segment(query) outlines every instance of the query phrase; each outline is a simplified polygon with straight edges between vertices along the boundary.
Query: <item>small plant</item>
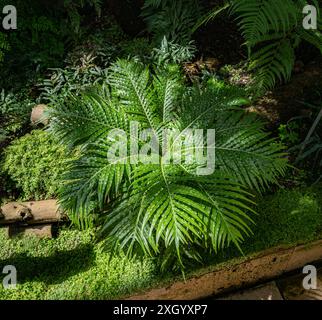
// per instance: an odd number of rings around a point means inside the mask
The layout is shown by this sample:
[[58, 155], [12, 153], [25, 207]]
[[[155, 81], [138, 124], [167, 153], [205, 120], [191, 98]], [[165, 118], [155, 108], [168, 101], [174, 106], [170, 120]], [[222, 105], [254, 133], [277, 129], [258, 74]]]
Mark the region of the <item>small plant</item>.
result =
[[2, 132], [2, 137], [9, 136], [14, 134], [28, 124], [33, 104], [34, 105], [30, 99], [26, 98], [24, 94], [5, 93], [3, 89], [0, 93], [0, 121]]
[[78, 94], [98, 83], [103, 84], [107, 74], [107, 69], [103, 69], [97, 66], [94, 61], [96, 57], [89, 55], [82, 58], [83, 65], [73, 66], [68, 66], [64, 69], [59, 68], [55, 69], [51, 69], [52, 73], [49, 77], [45, 79], [38, 85], [41, 91], [39, 101], [47, 103], [58, 104], [63, 100], [71, 93]]
[[3, 170], [16, 183], [17, 187], [21, 189], [21, 200], [41, 200], [50, 198], [56, 195], [59, 185], [59, 176], [67, 165], [66, 149], [58, 144], [51, 135], [44, 131], [36, 130], [31, 133], [21, 138], [14, 141], [10, 146], [5, 149], [4, 156]]
[[298, 152], [296, 160], [296, 164], [304, 163], [308, 161], [310, 162], [310, 168], [313, 172], [316, 182], [320, 181], [322, 177], [322, 129], [322, 107], [317, 109], [317, 114], [313, 121], [313, 122], [303, 142], [293, 148], [293, 150], [297, 150]]
[[165, 36], [161, 43], [160, 48], [154, 48], [152, 54], [153, 60], [158, 66], [162, 66], [170, 64], [181, 64], [184, 62], [188, 62], [193, 59], [195, 55], [197, 50], [193, 42], [191, 41], [185, 45], [180, 45], [173, 42], [169, 42]]
[[299, 143], [300, 140], [299, 129], [300, 128], [298, 123], [293, 121], [294, 122], [290, 122], [287, 124], [281, 124], [278, 129], [279, 133], [279, 137], [282, 143], [290, 147], [294, 146], [295, 144]]

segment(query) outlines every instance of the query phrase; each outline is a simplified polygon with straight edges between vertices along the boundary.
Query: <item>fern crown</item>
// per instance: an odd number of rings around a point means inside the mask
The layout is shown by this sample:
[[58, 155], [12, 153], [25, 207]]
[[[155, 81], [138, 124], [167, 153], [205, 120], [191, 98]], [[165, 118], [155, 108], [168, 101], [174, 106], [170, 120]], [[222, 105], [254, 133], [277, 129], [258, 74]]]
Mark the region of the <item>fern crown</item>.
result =
[[[72, 163], [64, 177], [64, 182], [60, 194], [60, 204], [74, 216], [89, 216], [96, 212], [104, 212], [100, 216], [102, 223], [100, 234], [104, 236], [106, 244], [114, 249], [121, 249], [132, 255], [139, 251], [152, 256], [161, 254], [163, 265], [174, 264], [183, 268], [190, 259], [201, 261], [204, 250], [216, 252], [232, 243], [239, 248], [245, 236], [251, 234], [252, 197], [248, 190], [255, 189], [261, 190], [283, 173], [286, 167], [286, 160], [280, 146], [266, 136], [261, 122], [251, 115], [247, 115], [238, 107], [247, 101], [240, 89], [223, 85], [201, 89], [196, 87], [188, 88], [183, 84], [180, 77], [156, 71], [152, 74], [149, 69], [135, 63], [121, 60], [114, 66], [108, 81], [112, 91], [99, 94], [85, 94], [81, 96], [70, 96], [63, 105], [52, 108], [50, 130], [70, 147], [81, 146], [81, 157]], [[132, 163], [128, 157], [124, 163], [112, 164], [106, 156], [112, 142], [105, 138], [116, 127], [129, 133], [132, 120], [138, 122], [142, 128], [151, 128], [162, 146], [162, 130], [174, 128], [182, 132], [187, 128], [216, 129], [215, 152], [216, 158], [214, 174], [202, 176], [193, 174], [191, 170], [196, 168], [196, 163], [185, 164], [165, 163], [161, 160], [152, 164]]]

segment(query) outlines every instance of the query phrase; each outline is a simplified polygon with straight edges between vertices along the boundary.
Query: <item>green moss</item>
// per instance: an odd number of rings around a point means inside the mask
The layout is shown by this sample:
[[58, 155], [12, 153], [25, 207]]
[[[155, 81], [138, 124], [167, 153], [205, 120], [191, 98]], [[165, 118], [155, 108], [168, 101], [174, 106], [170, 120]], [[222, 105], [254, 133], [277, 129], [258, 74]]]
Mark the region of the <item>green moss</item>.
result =
[[258, 196], [255, 201], [258, 205], [255, 209], [258, 214], [251, 216], [255, 224], [252, 227], [253, 235], [247, 238], [242, 246], [243, 254], [238, 250], [232, 246], [207, 259], [206, 264], [212, 266], [232, 259], [242, 257], [244, 255], [250, 256], [259, 251], [279, 246], [289, 247], [300, 244], [304, 244], [314, 240], [322, 238], [322, 184], [313, 187], [289, 190], [280, 190], [275, 194], [262, 197]]
[[[4, 232], [0, 229], [0, 272], [5, 264], [15, 265], [17, 269], [18, 285], [16, 290], [4, 290], [0, 285], [0, 299], [113, 299], [128, 295], [134, 292], [143, 291], [147, 288], [171, 283], [175, 279], [180, 280], [180, 276], [169, 273], [165, 277], [158, 273], [156, 263], [150, 259], [137, 259], [129, 260], [123, 255], [112, 256], [99, 245], [93, 245], [94, 231], [61, 230], [58, 239], [44, 240], [31, 237], [20, 239], [5, 240]], [[309, 242], [322, 237], [322, 189], [320, 185], [315, 187], [299, 190], [281, 190], [277, 194], [258, 198], [259, 204], [257, 210], [259, 214], [255, 218], [256, 224], [253, 228], [254, 236], [247, 239], [243, 247], [244, 253], [250, 256], [259, 251], [281, 245], [286, 247]], [[234, 261], [241, 261], [242, 254], [232, 247], [213, 257], [210, 257], [206, 269], [191, 269], [187, 277], [209, 271], [221, 266], [228, 266]]]
[[301, 190], [297, 189], [293, 190], [281, 190], [276, 194], [257, 199], [258, 206], [257, 209], [258, 214], [254, 219], [256, 225], [253, 227], [254, 237], [248, 239], [245, 245], [245, 251], [252, 252], [280, 245], [291, 245], [311, 241], [321, 237], [322, 233], [322, 185], [317, 186]]
[[149, 285], [156, 279], [154, 263], [149, 259], [137, 260], [129, 260], [123, 256], [112, 257], [98, 245], [93, 245], [93, 231], [80, 232], [73, 230], [63, 230], [57, 239], [39, 239], [32, 237], [21, 239], [6, 240], [3, 230], [0, 230], [0, 241], [1, 245], [0, 252], [0, 271], [6, 264], [14, 265], [17, 270], [18, 284], [16, 290], [5, 290], [0, 285], [0, 299], [112, 299], [121, 295], [125, 295]]

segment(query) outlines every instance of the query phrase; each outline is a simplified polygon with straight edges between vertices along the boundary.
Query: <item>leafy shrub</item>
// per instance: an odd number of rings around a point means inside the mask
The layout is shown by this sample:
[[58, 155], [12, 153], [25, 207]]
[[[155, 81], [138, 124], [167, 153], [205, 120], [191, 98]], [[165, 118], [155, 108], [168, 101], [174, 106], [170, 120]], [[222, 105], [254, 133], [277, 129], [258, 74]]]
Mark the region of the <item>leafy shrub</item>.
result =
[[64, 100], [70, 93], [79, 94], [89, 88], [97, 84], [103, 84], [107, 76], [107, 70], [96, 66], [94, 62], [95, 58], [91, 55], [84, 57], [83, 65], [79, 66], [68, 66], [63, 69], [59, 68], [55, 69], [51, 69], [52, 73], [49, 78], [45, 79], [40, 83], [38, 85], [41, 91], [41, 93], [38, 99], [39, 101], [51, 104], [59, 104], [61, 100]]
[[3, 168], [22, 191], [21, 196], [21, 200], [40, 200], [49, 198], [55, 195], [59, 186], [59, 182], [58, 178], [62, 171], [66, 165], [67, 161], [66, 149], [58, 144], [51, 135], [46, 132], [40, 130], [36, 130], [29, 134], [16, 140], [5, 150], [5, 154]]
[[129, 40], [127, 36], [116, 22], [111, 16], [105, 16], [100, 18], [99, 24], [97, 28], [91, 30], [82, 36], [81, 40], [72, 48], [68, 52], [65, 62], [66, 66], [78, 67], [86, 64], [87, 58], [88, 56], [95, 57], [95, 65], [101, 68], [105, 68], [115, 61], [116, 56], [119, 55], [122, 50], [122, 43]]
[[21, 92], [20, 94], [8, 93], [7, 95], [3, 89], [0, 93], [0, 121], [2, 129], [4, 135], [8, 135], [13, 134], [22, 129], [23, 126], [27, 126], [30, 120], [30, 116], [33, 105], [34, 105], [31, 100], [25, 97]]
[[103, 20], [101, 28], [90, 34], [68, 54], [65, 60], [66, 67], [62, 68], [52, 68], [48, 70], [48, 75], [43, 79], [38, 81], [38, 86], [40, 91], [40, 95], [38, 99], [38, 103], [45, 103], [58, 104], [70, 93], [78, 94], [98, 84], [103, 85], [106, 81], [109, 67], [116, 61], [117, 57], [132, 58], [145, 63], [150, 63], [152, 59], [151, 54], [152, 48], [150, 42], [145, 38], [139, 38], [129, 39], [111, 17]]
[[198, 0], [179, 0], [175, 1], [169, 0], [146, 0], [142, 9], [142, 15], [147, 23], [148, 29], [154, 36], [154, 43], [159, 45], [164, 37], [171, 41], [180, 45], [187, 45], [191, 39], [193, 26], [197, 21], [201, 14], [201, 7]]
[[[5, 48], [6, 53], [4, 57], [5, 64], [3, 64], [1, 72], [0, 87], [8, 89], [14, 84], [16, 86], [24, 86], [31, 77], [36, 78], [39, 71], [42, 71], [49, 67], [60, 67], [64, 58], [66, 50], [70, 45], [75, 44], [82, 35], [82, 30], [81, 25], [84, 18], [82, 11], [85, 8], [89, 9], [86, 14], [95, 13], [100, 14], [100, 0], [65, 0], [57, 2], [31, 0], [27, 2], [23, 0], [13, 0], [10, 4], [15, 6], [19, 15], [18, 28], [19, 32], [10, 32], [6, 34], [6, 38], [4, 42], [0, 33], [0, 56]], [[9, 3], [5, 0], [0, 0], [0, 9]], [[10, 68], [5, 67], [10, 64]]]
[[169, 42], [165, 36], [163, 40], [162, 40], [160, 48], [154, 48], [152, 53], [153, 61], [159, 66], [163, 66], [169, 64], [181, 64], [184, 62], [188, 62], [193, 59], [195, 55], [197, 50], [193, 42], [190, 42], [185, 45], [180, 45], [173, 42]]
[[[152, 74], [140, 64], [121, 60], [114, 67], [109, 79], [112, 95], [93, 95], [72, 96], [61, 105], [51, 109], [51, 131], [62, 141], [71, 146], [83, 145], [82, 155], [66, 173], [60, 199], [63, 208], [78, 214], [90, 214], [94, 209], [106, 213], [101, 234], [107, 237], [107, 244], [118, 250], [118, 245], [130, 255], [136, 252], [143, 252], [152, 256], [161, 254], [164, 264], [179, 265], [183, 268], [186, 261], [190, 259], [201, 260], [201, 249], [208, 248], [216, 252], [232, 243], [239, 247], [245, 236], [250, 234], [250, 196], [246, 189], [263, 189], [270, 183], [274, 183], [279, 175], [283, 174], [287, 162], [280, 146], [269, 139], [267, 134], [263, 132], [263, 124], [254, 117], [236, 108], [247, 101], [241, 94], [241, 90], [222, 84], [211, 88], [185, 87], [178, 78], [160, 71]], [[125, 163], [111, 164], [106, 156], [112, 142], [105, 138], [111, 130], [116, 128], [129, 131], [130, 121], [138, 121], [142, 127], [153, 129], [156, 141], [162, 146], [161, 130], [176, 128], [182, 133], [187, 128], [216, 129], [216, 169], [214, 174], [207, 176], [197, 176], [194, 171], [199, 167], [195, 161], [189, 166], [163, 163], [147, 165], [130, 163], [128, 157]], [[160, 160], [160, 153], [151, 151]], [[175, 154], [174, 146], [170, 145], [171, 152]]]

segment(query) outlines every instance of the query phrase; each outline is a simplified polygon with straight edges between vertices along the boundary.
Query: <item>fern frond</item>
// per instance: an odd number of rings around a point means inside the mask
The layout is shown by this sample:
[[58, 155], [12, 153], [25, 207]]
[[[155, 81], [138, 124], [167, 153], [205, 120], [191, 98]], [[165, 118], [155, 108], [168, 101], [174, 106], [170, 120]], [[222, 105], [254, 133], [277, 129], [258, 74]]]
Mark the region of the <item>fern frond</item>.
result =
[[281, 82], [285, 81], [289, 81], [290, 79], [295, 61], [295, 55], [294, 50], [289, 39], [283, 39], [273, 42], [265, 46], [261, 49], [255, 52], [251, 56], [252, 60], [248, 69], [258, 71], [255, 75], [255, 80], [257, 88], [268, 90], [274, 87], [277, 79]]
[[89, 145], [83, 150], [80, 158], [72, 163], [70, 168], [63, 177], [64, 184], [59, 193], [59, 201], [63, 209], [75, 215], [89, 214], [94, 210], [98, 210], [102, 211], [105, 207], [109, 200], [118, 195], [122, 188], [124, 181], [129, 179], [131, 168], [130, 159], [124, 159], [124, 163], [111, 163], [107, 156], [111, 143], [105, 138]]
[[49, 129], [52, 132], [63, 142], [67, 142], [70, 147], [91, 143], [104, 136], [111, 130], [115, 128], [122, 127], [126, 121], [122, 116], [118, 107], [104, 94], [103, 99], [96, 94], [91, 93], [78, 96], [70, 94], [68, 98], [61, 104], [52, 106], [48, 112], [48, 116], [51, 120], [51, 125]]
[[109, 81], [115, 91], [115, 95], [119, 97], [122, 103], [125, 107], [126, 112], [131, 116], [131, 120], [139, 121], [143, 126], [145, 125], [157, 132], [160, 120], [155, 113], [156, 108], [153, 89], [150, 84], [149, 71], [147, 68], [143, 68], [140, 64], [129, 62], [125, 60], [119, 60], [113, 67], [113, 72], [109, 79]]
[[250, 47], [257, 43], [261, 36], [271, 33], [282, 33], [284, 36], [294, 25], [298, 23], [298, 14], [295, 9], [293, 0], [278, 1], [280, 0], [239, 0], [237, 1], [233, 1], [231, 8], [231, 12], [237, 15], [238, 23], [243, 35], [246, 40], [246, 44]]
[[255, 72], [255, 86], [256, 94], [260, 94], [267, 90], [272, 89], [278, 81], [281, 82], [289, 81], [293, 69], [295, 58], [294, 51], [301, 41], [309, 42], [321, 51], [322, 47], [321, 18], [319, 1], [312, 0], [312, 4], [316, 7], [318, 14], [318, 30], [305, 30], [303, 27], [303, 9], [308, 3], [304, 0], [230, 0], [230, 12], [236, 19], [246, 44], [250, 61], [250, 69]]

